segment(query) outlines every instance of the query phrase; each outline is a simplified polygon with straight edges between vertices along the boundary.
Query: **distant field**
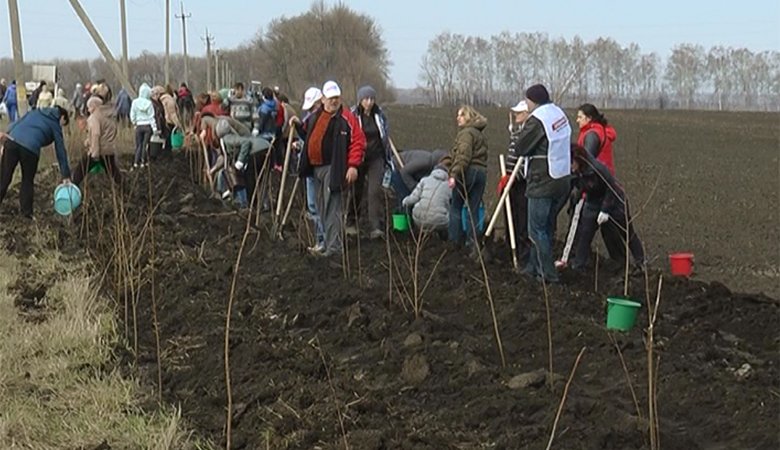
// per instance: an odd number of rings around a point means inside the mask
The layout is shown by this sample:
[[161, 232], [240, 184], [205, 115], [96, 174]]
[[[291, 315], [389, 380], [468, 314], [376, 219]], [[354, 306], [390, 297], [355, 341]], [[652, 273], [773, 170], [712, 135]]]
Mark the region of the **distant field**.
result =
[[[626, 187], [637, 217], [638, 229], [651, 258], [656, 266], [667, 266], [666, 255], [671, 252], [690, 251], [695, 254], [697, 277], [707, 280], [719, 280], [735, 289], [751, 292], [762, 291], [775, 297], [780, 296], [780, 272], [778, 211], [780, 191], [780, 113], [728, 113], [689, 111], [650, 111], [620, 110], [604, 112], [618, 132], [615, 152], [617, 176]], [[400, 148], [450, 148], [455, 134], [455, 108], [391, 107], [387, 108], [395, 143]], [[483, 109], [489, 121], [487, 131], [491, 155], [490, 188], [485, 192], [489, 201], [494, 201], [498, 154], [505, 151], [508, 140], [506, 109]]]

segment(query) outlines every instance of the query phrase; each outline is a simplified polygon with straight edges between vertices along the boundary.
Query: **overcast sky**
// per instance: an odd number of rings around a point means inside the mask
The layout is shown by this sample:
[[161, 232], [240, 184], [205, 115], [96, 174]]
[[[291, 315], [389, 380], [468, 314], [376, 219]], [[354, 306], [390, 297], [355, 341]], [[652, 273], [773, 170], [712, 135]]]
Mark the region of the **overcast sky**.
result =
[[[645, 52], [655, 51], [665, 58], [675, 44], [685, 42], [697, 43], [705, 46], [722, 45], [748, 48], [755, 51], [780, 50], [780, 0], [655, 0], [647, 1], [621, 0], [552, 2], [546, 1], [434, 0], [344, 0], [352, 9], [372, 16], [381, 27], [392, 65], [391, 80], [397, 87], [414, 87], [418, 80], [419, 64], [430, 39], [442, 31], [487, 37], [505, 30], [512, 32], [546, 32], [552, 37], [570, 38], [578, 34], [587, 42], [600, 36], [613, 38], [623, 45], [636, 41]], [[202, 38], [207, 26], [218, 47], [233, 47], [249, 39], [274, 17], [299, 15], [309, 9], [311, 0], [252, 1], [248, 0], [187, 0], [183, 7], [193, 16], [188, 21], [188, 51], [198, 56], [206, 53]], [[100, 55], [67, 0], [19, 0], [25, 59], [29, 61], [50, 58], [93, 58]], [[165, 0], [126, 0], [128, 12], [129, 50], [132, 57], [144, 50], [164, 52]], [[116, 56], [121, 54], [119, 0], [81, 0], [82, 4]], [[0, 57], [11, 57], [11, 50], [7, 3], [0, 0]], [[181, 52], [181, 21], [173, 18], [171, 44], [172, 52]], [[177, 14], [180, 9], [180, 1], [172, 0], [172, 10]]]

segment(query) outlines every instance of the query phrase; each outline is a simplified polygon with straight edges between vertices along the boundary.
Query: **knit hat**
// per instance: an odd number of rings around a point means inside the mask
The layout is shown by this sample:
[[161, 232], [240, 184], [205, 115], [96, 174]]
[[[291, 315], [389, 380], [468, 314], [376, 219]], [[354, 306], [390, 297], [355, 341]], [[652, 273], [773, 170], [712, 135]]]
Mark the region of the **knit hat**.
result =
[[529, 100], [533, 102], [538, 105], [542, 105], [550, 102], [550, 98], [549, 93], [545, 86], [541, 84], [535, 84], [527, 89], [525, 96]]
[[334, 81], [327, 81], [323, 86], [322, 92], [324, 97], [328, 99], [341, 96], [341, 90], [338, 84]]
[[315, 103], [321, 99], [323, 95], [322, 91], [318, 88], [314, 87], [311, 87], [305, 91], [304, 100], [302, 107], [303, 110], [308, 110], [312, 108]]
[[357, 93], [357, 97], [358, 103], [364, 99], [369, 98], [376, 98], [376, 91], [372, 86], [366, 85], [358, 89]]

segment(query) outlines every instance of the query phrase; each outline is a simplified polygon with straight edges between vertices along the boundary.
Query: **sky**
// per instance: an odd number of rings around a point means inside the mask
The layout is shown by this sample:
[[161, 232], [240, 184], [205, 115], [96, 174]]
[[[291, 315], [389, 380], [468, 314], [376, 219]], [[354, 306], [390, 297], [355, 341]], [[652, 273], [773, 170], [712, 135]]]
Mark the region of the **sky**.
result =
[[[470, 0], [343, 0], [352, 10], [372, 16], [381, 28], [392, 65], [390, 69], [391, 82], [397, 87], [412, 88], [418, 83], [420, 61], [433, 37], [445, 31], [467, 35], [488, 37], [501, 32], [547, 32], [551, 38], [581, 36], [586, 42], [601, 37], [611, 37], [624, 46], [634, 41], [646, 52], [654, 51], [665, 58], [676, 44], [685, 42], [699, 44], [706, 48], [716, 45], [748, 48], [754, 51], [780, 50], [780, 1], [776, 0], [657, 0], [647, 1], [625, 0], [605, 0], [549, 2]], [[193, 14], [187, 22], [189, 54], [205, 55], [205, 45], [201, 38], [207, 29], [214, 36], [216, 49], [234, 47], [250, 39], [272, 19], [281, 16], [291, 17], [305, 12], [312, 4], [311, 0], [254, 1], [250, 0], [185, 0], [185, 12]], [[18, 0], [25, 61], [44, 60], [50, 58], [93, 58], [101, 55], [67, 0]], [[129, 53], [131, 57], [145, 50], [162, 53], [165, 49], [165, 0], [127, 0]], [[119, 0], [80, 0], [116, 58], [121, 55]], [[7, 1], [0, 2], [0, 58], [12, 56]], [[171, 53], [181, 53], [182, 37], [181, 21], [174, 18], [181, 8], [179, 0], [172, 0]], [[330, 5], [336, 0], [325, 0]]]

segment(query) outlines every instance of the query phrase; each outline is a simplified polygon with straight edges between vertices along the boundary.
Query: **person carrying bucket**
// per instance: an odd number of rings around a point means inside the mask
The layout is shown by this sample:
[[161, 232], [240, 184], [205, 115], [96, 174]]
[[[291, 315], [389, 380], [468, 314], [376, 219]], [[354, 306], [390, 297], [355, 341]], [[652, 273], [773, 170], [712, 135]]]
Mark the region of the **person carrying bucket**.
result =
[[33, 212], [34, 188], [34, 179], [37, 171], [41, 148], [45, 147], [54, 143], [60, 173], [65, 184], [69, 184], [71, 173], [63, 137], [62, 127], [69, 124], [69, 115], [66, 109], [57, 106], [53, 108], [44, 108], [31, 111], [10, 126], [7, 134], [0, 132], [0, 144], [4, 144], [4, 149], [0, 163], [0, 204], [5, 197], [17, 164], [21, 165], [22, 178], [19, 196], [21, 214], [25, 217], [32, 218]]
[[73, 172], [73, 184], [80, 185], [87, 173], [98, 168], [105, 169], [117, 185], [121, 185], [122, 177], [115, 158], [115, 144], [117, 132], [117, 122], [111, 117], [112, 111], [112, 105], [104, 105], [102, 100], [98, 96], [93, 96], [87, 102], [87, 108], [89, 115], [87, 121], [88, 137], [85, 143], [87, 150]]
[[611, 259], [618, 261], [625, 261], [625, 240], [628, 233], [628, 245], [632, 256], [635, 269], [642, 269], [645, 262], [643, 246], [633, 226], [625, 193], [622, 187], [612, 175], [607, 167], [591, 155], [581, 146], [573, 144], [570, 153], [572, 170], [577, 188], [584, 194], [584, 202], [575, 239], [576, 250], [573, 263], [569, 266], [574, 270], [582, 270], [587, 266], [590, 255], [590, 246], [597, 229], [601, 228], [604, 241]]

